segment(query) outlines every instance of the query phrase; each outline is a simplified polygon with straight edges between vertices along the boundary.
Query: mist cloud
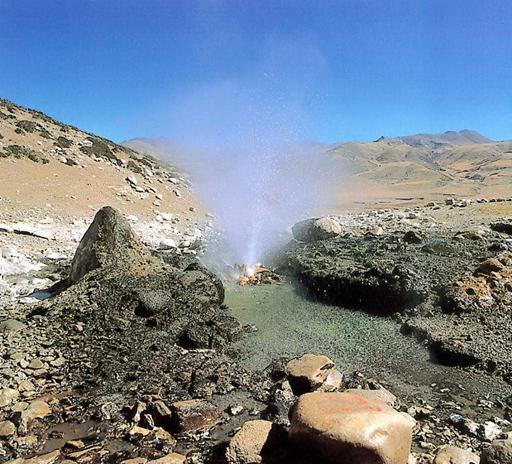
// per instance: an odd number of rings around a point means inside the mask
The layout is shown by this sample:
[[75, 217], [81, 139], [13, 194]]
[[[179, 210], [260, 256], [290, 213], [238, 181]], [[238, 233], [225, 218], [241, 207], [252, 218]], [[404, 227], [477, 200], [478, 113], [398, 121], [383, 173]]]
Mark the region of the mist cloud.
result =
[[263, 45], [262, 57], [253, 68], [234, 77], [196, 85], [166, 108], [166, 118], [169, 129], [166, 136], [175, 143], [190, 148], [178, 163], [192, 174], [196, 191], [217, 216], [217, 226], [223, 231], [227, 247], [223, 252], [225, 258], [238, 262], [253, 263], [262, 259], [265, 250], [275, 245], [294, 222], [319, 210], [340, 176], [326, 156], [321, 154], [317, 146], [310, 142], [309, 122], [306, 117], [308, 106], [316, 103], [327, 69], [321, 52], [308, 41], [273, 38]]

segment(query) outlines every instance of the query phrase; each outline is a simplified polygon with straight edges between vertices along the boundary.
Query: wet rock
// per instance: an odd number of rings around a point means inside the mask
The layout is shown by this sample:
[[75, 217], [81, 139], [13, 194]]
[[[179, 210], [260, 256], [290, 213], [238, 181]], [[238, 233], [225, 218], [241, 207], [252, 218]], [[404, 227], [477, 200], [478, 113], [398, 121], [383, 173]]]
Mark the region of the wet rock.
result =
[[336, 237], [342, 233], [341, 225], [336, 221], [328, 217], [323, 217], [321, 218], [309, 219], [299, 222], [292, 227], [292, 232], [295, 239], [302, 242], [308, 242]]
[[321, 386], [330, 373], [334, 365], [333, 361], [327, 357], [322, 355], [305, 354], [299, 358], [293, 359], [289, 361], [286, 367], [286, 372], [289, 381], [294, 393], [299, 394], [312, 391]]
[[287, 433], [280, 427], [269, 421], [261, 420], [247, 421], [231, 440], [226, 452], [226, 459], [229, 464], [255, 464], [260, 463], [268, 456], [275, 456], [277, 447], [284, 442]]
[[489, 447], [484, 449], [482, 453], [480, 463], [483, 464], [508, 464], [512, 463], [512, 436], [505, 439], [494, 440]]
[[290, 438], [294, 444], [304, 450], [310, 449], [321, 455], [326, 461], [338, 464], [350, 464], [358, 462], [397, 464], [406, 464], [410, 453], [414, 421], [410, 416], [397, 412], [385, 403], [366, 399], [352, 393], [325, 393], [315, 392], [302, 395], [293, 408], [290, 432]]
[[446, 445], [441, 448], [436, 455], [433, 464], [479, 464], [480, 460], [479, 456], [474, 453], [470, 451], [459, 448], [454, 446]]
[[206, 428], [213, 426], [218, 421], [221, 416], [221, 412], [212, 404], [206, 401], [193, 399], [195, 400], [191, 400], [181, 401], [173, 403], [171, 409], [172, 413], [173, 429], [177, 430], [181, 432]]

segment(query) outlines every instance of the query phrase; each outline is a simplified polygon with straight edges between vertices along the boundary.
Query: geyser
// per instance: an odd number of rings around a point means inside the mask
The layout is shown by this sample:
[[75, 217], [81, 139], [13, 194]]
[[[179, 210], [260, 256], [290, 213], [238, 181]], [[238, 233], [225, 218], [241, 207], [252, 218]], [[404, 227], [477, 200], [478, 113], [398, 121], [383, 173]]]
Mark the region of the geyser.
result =
[[308, 41], [292, 41], [273, 38], [264, 48], [264, 52], [254, 66], [235, 77], [207, 83], [193, 87], [165, 109], [170, 139], [176, 144], [189, 148], [181, 160], [172, 155], [171, 161], [190, 172], [195, 190], [216, 216], [216, 226], [223, 236], [216, 246], [210, 246], [210, 261], [253, 264], [264, 260], [266, 251], [288, 239], [290, 226], [297, 220], [323, 212], [333, 185], [341, 180], [341, 169], [339, 161], [331, 161], [318, 146], [304, 141], [312, 138], [306, 117], [322, 98], [318, 93], [325, 71], [325, 64], [321, 53]]

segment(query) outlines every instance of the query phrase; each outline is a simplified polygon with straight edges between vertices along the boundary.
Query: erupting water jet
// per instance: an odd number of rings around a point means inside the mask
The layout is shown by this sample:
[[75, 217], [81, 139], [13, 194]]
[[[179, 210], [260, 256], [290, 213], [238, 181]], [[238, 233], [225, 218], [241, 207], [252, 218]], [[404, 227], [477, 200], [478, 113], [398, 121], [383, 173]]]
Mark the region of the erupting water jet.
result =
[[274, 283], [280, 281], [279, 275], [273, 271], [265, 267], [260, 263], [256, 263], [252, 265], [242, 264], [235, 264], [234, 268], [237, 274], [237, 280], [239, 285], [257, 285]]

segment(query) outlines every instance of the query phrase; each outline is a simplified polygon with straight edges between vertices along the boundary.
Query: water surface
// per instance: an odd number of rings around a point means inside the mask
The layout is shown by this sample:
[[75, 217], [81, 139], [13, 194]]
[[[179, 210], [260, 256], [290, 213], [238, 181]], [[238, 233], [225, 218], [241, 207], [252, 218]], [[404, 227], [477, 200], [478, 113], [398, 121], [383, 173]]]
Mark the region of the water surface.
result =
[[448, 387], [452, 393], [474, 399], [489, 395], [502, 397], [512, 393], [511, 387], [503, 381], [480, 372], [471, 372], [455, 367], [442, 366], [431, 361], [428, 349], [414, 338], [401, 334], [399, 324], [392, 319], [369, 315], [365, 313], [320, 303], [305, 298], [289, 283], [279, 285], [245, 286], [228, 285], [226, 301], [242, 324], [253, 324], [259, 329], [256, 333], [248, 335], [235, 346], [247, 367], [257, 370], [264, 368], [274, 359], [281, 356], [292, 357], [308, 352], [328, 355], [342, 372], [349, 373], [357, 370], [380, 381], [402, 396], [421, 394], [429, 395], [433, 391]]

